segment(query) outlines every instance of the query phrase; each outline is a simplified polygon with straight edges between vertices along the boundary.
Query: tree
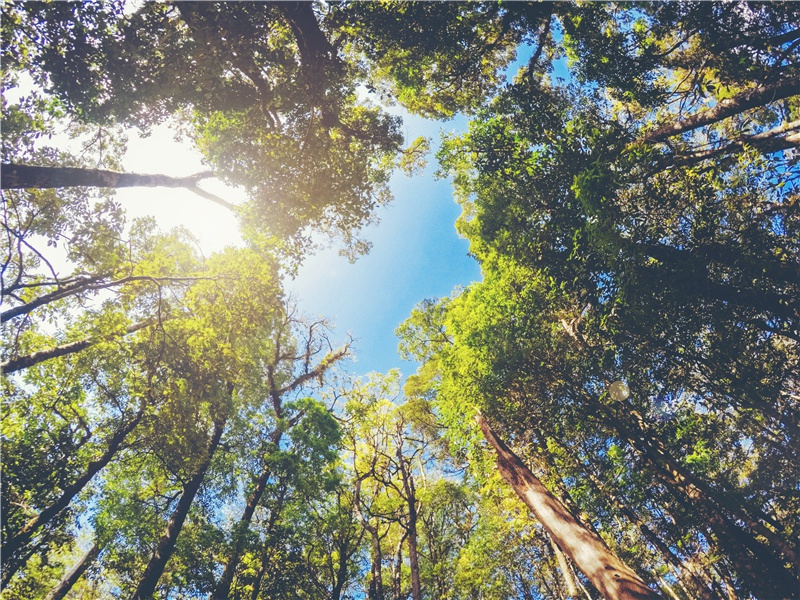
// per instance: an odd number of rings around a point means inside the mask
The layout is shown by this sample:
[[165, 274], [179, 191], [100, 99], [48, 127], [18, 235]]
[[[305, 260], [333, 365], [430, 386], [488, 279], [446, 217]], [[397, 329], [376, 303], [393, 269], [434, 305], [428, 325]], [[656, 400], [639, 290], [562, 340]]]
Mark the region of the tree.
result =
[[[285, 316], [285, 320], [276, 328], [273, 344], [274, 349], [272, 357], [265, 365], [267, 388], [266, 393], [271, 405], [270, 409], [276, 424], [267, 439], [266, 448], [279, 448], [284, 434], [299, 422], [306, 414], [301, 409], [291, 416], [285, 414], [283, 403], [285, 395], [308, 387], [309, 382], [322, 381], [326, 371], [348, 354], [348, 345], [325, 354], [315, 366], [311, 364], [312, 359], [322, 351], [327, 342], [324, 322], [304, 323], [296, 318], [291, 310]], [[242, 516], [235, 528], [231, 550], [220, 579], [214, 591], [214, 598], [228, 598], [243, 548], [243, 543], [255, 511], [260, 502], [272, 473], [270, 463], [266, 462], [249, 492]], [[297, 342], [298, 330], [305, 330], [299, 334], [306, 337], [301, 347], [293, 347]]]
[[[451, 310], [445, 334], [470, 348], [444, 371], [470, 378], [480, 393], [446, 400], [462, 410], [485, 394], [493, 398], [494, 417], [523, 437], [531, 426], [548, 438], [573, 438], [564, 423], [581, 432], [589, 419], [602, 431], [592, 443], [602, 454], [607, 434], [623, 442], [649, 476], [666, 488], [670, 512], [683, 518], [682, 527], [703, 529], [738, 574], [735, 584], [765, 597], [790, 594], [796, 582], [791, 508], [776, 519], [762, 509], [764, 498], [783, 506], [782, 479], [790, 470], [771, 436], [796, 440], [798, 407], [786, 398], [794, 387], [798, 315], [794, 201], [796, 178], [791, 149], [796, 147], [796, 37], [789, 9], [743, 5], [734, 9], [711, 4], [677, 9], [655, 4], [638, 14], [613, 5], [597, 5], [563, 18], [566, 50], [579, 77], [597, 84], [596, 90], [558, 87], [542, 79], [544, 64], [534, 64], [475, 118], [467, 135], [448, 141], [442, 154], [443, 172], [453, 175], [465, 212], [459, 224], [484, 268], [486, 282], [463, 295], [464, 307]], [[601, 401], [604, 386], [617, 379], [625, 379], [637, 395], [620, 406]], [[776, 467], [784, 473], [771, 483], [731, 477], [722, 473], [775, 472]], [[740, 451], [747, 438], [771, 458], [753, 461]], [[771, 573], [768, 583], [750, 569], [769, 553], [773, 556], [756, 570]], [[736, 23], [741, 33], [729, 39], [716, 33]], [[715, 98], [710, 108], [701, 101], [711, 93]], [[732, 65], [730, 73], [707, 66]], [[504, 292], [494, 285], [507, 276]], [[650, 421], [666, 409], [669, 417]]]

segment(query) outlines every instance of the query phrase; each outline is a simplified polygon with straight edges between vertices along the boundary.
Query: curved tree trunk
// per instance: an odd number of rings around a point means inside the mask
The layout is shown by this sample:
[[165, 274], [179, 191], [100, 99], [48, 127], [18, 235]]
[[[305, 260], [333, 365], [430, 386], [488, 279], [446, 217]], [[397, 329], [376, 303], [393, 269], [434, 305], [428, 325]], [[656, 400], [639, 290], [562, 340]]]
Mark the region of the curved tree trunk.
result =
[[173, 554], [176, 542], [190, 509], [205, 476], [206, 472], [217, 449], [225, 426], [225, 418], [215, 422], [214, 430], [207, 451], [206, 456], [189, 481], [184, 485], [181, 497], [167, 524], [167, 529], [159, 541], [154, 554], [146, 568], [133, 595], [130, 600], [150, 600], [153, 596], [157, 584], [169, 559]]
[[[243, 547], [244, 535], [248, 531], [254, 512], [264, 493], [271, 472], [269, 468], [265, 467], [258, 478], [248, 499], [243, 513], [233, 533], [233, 545], [230, 556], [211, 597], [215, 600], [226, 600], [229, 596], [232, 583], [240, 558]], [[270, 442], [276, 446], [280, 443], [283, 431], [277, 428], [270, 437]]]
[[533, 513], [565, 555], [577, 566], [605, 598], [617, 600], [653, 600], [661, 597], [651, 589], [604, 544], [600, 538], [586, 528], [560, 503], [497, 435], [482, 416], [478, 415], [477, 420], [485, 438], [497, 453], [497, 464], [502, 476]]

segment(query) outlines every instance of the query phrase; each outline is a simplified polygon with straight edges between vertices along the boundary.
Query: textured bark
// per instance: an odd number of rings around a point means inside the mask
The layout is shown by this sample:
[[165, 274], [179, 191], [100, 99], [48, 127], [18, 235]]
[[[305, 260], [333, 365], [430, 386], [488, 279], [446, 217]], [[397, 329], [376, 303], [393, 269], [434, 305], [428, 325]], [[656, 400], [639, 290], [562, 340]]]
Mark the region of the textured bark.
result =
[[649, 587], [639, 577], [605, 546], [602, 540], [577, 521], [564, 505], [560, 503], [496, 434], [486, 420], [479, 414], [478, 422], [485, 438], [497, 453], [497, 464], [501, 474], [506, 481], [531, 510], [553, 540], [570, 560], [579, 568], [605, 598], [620, 600], [652, 600], [661, 597]]
[[149, 600], [153, 597], [158, 581], [174, 551], [176, 542], [188, 514], [190, 508], [205, 477], [206, 472], [217, 449], [225, 426], [225, 419], [215, 422], [214, 430], [205, 457], [189, 481], [183, 486], [182, 495], [168, 522], [166, 530], [160, 539], [155, 551], [142, 576], [131, 600]]
[[139, 424], [144, 412], [144, 405], [142, 405], [134, 418], [113, 435], [104, 453], [97, 459], [89, 463], [85, 472], [71, 485], [65, 488], [61, 496], [53, 503], [27, 522], [18, 533], [3, 543], [3, 558], [6, 563], [15, 561], [15, 556], [40, 528], [47, 524], [66, 508], [100, 470], [104, 468], [112, 459], [129, 433]]
[[112, 339], [121, 335], [133, 333], [150, 326], [154, 325], [159, 321], [156, 319], [148, 319], [148, 320], [133, 324], [126, 328], [125, 332], [121, 334], [114, 334], [97, 338], [89, 338], [60, 345], [55, 347], [12, 359], [0, 365], [4, 374], [10, 373], [27, 368], [48, 360], [78, 352], [101, 341]]
[[80, 578], [91, 565], [99, 554], [100, 550], [95, 543], [84, 555], [77, 564], [74, 565], [65, 575], [55, 588], [48, 593], [44, 600], [62, 600]]
[[661, 127], [649, 133], [643, 138], [645, 142], [656, 142], [663, 141], [671, 137], [705, 126], [750, 109], [792, 96], [800, 94], [800, 77], [791, 77], [768, 85], [744, 91], [731, 98], [722, 100], [713, 107], [694, 114], [676, 122]]

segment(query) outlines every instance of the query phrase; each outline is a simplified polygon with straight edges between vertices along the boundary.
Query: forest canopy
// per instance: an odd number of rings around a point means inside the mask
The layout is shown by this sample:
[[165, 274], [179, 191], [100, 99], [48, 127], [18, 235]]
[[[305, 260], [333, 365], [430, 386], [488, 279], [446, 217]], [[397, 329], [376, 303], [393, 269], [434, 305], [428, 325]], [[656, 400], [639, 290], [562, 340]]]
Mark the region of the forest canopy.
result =
[[[81, 598], [225, 598], [321, 600], [570, 599], [783, 599], [800, 597], [800, 87], [800, 4], [788, 2], [137, 2], [89, 0], [81, 2], [5, 2], [2, 6], [2, 200], [2, 600]], [[397, 329], [399, 357], [416, 361], [417, 372], [354, 374], [354, 340], [340, 341], [327, 318], [304, 315], [286, 282], [326, 238], [353, 261], [370, 250], [362, 230], [391, 199], [390, 178], [399, 171], [418, 178], [431, 157], [462, 210], [456, 226], [481, 268], [482, 281], [421, 302]], [[127, 218], [118, 189], [183, 188], [237, 216], [243, 244], [206, 256], [189, 229], [163, 230], [154, 218]], [[192, 175], [125, 171], [126, 136], [169, 126], [202, 155], [205, 170]], [[406, 140], [399, 111], [430, 120], [469, 119], [463, 132]], [[244, 190], [246, 201], [236, 204], [202, 186], [210, 178]]]

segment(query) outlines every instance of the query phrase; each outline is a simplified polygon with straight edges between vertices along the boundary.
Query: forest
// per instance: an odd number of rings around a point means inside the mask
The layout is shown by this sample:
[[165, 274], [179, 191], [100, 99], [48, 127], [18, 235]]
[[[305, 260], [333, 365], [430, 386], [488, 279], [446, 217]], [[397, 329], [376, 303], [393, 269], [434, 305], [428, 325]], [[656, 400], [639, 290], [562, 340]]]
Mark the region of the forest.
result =
[[[96, 0], [7, 2], [2, 2], [2, 538], [1, 599], [474, 600], [785, 600], [800, 593], [800, 2], [623, 2], [393, 1], [233, 2]], [[430, 161], [462, 211], [455, 225], [480, 267], [481, 280], [419, 303], [397, 328], [398, 355], [417, 371], [356, 374], [350, 364], [358, 345], [334, 332], [332, 319], [305, 314], [286, 285], [320, 247], [358, 261], [370, 250], [365, 228], [392, 198], [390, 179], [398, 171], [417, 178]], [[116, 193], [131, 187], [143, 195], [161, 187], [182, 189], [235, 215], [243, 244], [205, 255], [188, 228], [163, 229], [154, 218], [128, 216]], [[127, 136], [167, 125], [203, 157], [204, 172], [136, 173], [123, 167]], [[464, 131], [409, 140], [399, 111], [437, 123], [466, 118]], [[243, 203], [208, 190], [211, 178], [243, 192]]]

